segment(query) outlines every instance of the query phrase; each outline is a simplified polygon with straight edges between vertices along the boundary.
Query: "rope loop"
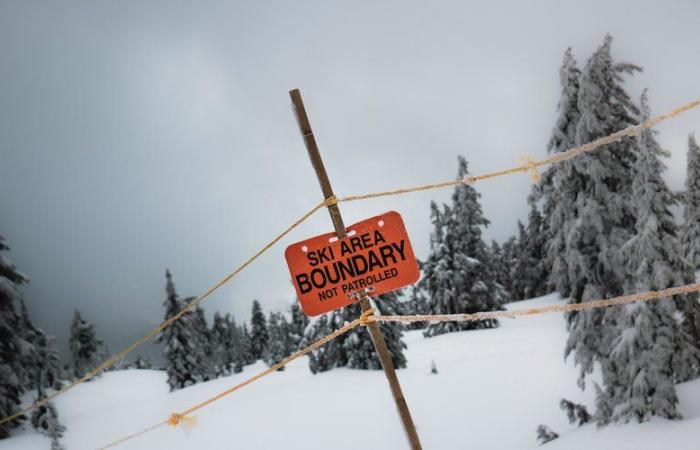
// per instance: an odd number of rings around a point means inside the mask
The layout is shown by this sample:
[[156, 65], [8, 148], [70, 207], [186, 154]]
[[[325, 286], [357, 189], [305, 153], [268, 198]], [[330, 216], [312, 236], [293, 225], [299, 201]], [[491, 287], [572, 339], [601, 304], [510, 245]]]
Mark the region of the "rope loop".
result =
[[359, 325], [363, 326], [367, 326], [369, 323], [374, 322], [376, 321], [374, 317], [375, 312], [375, 308], [370, 308], [362, 313], [359, 318]]
[[323, 201], [323, 205], [326, 207], [336, 206], [338, 204], [338, 200], [336, 196], [334, 195], [331, 196], [327, 198]]
[[167, 424], [173, 427], [177, 427], [179, 424], [184, 423], [191, 426], [194, 425], [195, 421], [194, 419], [184, 414], [176, 413], [172, 413], [167, 420]]
[[538, 167], [539, 165], [537, 161], [530, 156], [527, 155], [521, 158], [524, 167], [526, 167], [526, 172], [532, 177], [532, 181], [536, 183], [540, 181], [541, 177]]

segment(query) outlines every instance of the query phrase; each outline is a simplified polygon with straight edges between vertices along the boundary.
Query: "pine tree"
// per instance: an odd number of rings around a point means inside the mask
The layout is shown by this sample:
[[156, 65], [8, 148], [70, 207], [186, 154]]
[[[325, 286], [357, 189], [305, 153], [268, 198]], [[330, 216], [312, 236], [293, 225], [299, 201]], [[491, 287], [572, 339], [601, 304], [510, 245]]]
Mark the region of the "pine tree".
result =
[[146, 357], [142, 355], [137, 355], [137, 358], [131, 363], [125, 366], [126, 369], [137, 369], [141, 370], [148, 369], [153, 369], [153, 364], [150, 358]]
[[685, 185], [685, 190], [683, 224], [681, 235], [681, 243], [685, 257], [694, 270], [700, 270], [700, 147], [696, 142], [694, 135], [690, 134], [688, 141], [687, 170]]
[[97, 337], [94, 325], [82, 318], [80, 312], [76, 307], [70, 331], [69, 345], [71, 350], [72, 360], [72, 376], [79, 379], [97, 366], [104, 355], [103, 342]]
[[[505, 299], [499, 295], [488, 258], [489, 252], [481, 236], [482, 231], [489, 223], [482, 213], [479, 201], [480, 196], [473, 187], [464, 184], [456, 187], [453, 193], [451, 207], [445, 206], [441, 212], [435, 203], [431, 203], [431, 214], [434, 230], [431, 239], [431, 251], [428, 258], [423, 264], [423, 276], [418, 286], [425, 291], [431, 313], [445, 314], [464, 313], [472, 313], [501, 309], [500, 302]], [[476, 322], [442, 322], [429, 325], [424, 334], [429, 337], [444, 333], [477, 328], [489, 328], [498, 326], [496, 319]], [[458, 179], [464, 178], [468, 173], [466, 159], [459, 157]]]
[[309, 322], [308, 318], [302, 311], [297, 301], [290, 306], [291, 318], [289, 324], [289, 332], [291, 341], [294, 349], [296, 350], [300, 348], [300, 344], [303, 338], [305, 330]]
[[541, 446], [542, 445], [559, 438], [558, 434], [545, 425], [539, 425], [537, 429], [537, 440]]
[[251, 334], [248, 329], [247, 324], [244, 323], [240, 329], [240, 335], [241, 339], [240, 348], [242, 359], [244, 365], [251, 364], [258, 360], [254, 357], [253, 346]]
[[520, 300], [528, 298], [527, 293], [529, 288], [528, 269], [532, 263], [528, 256], [527, 249], [527, 233], [524, 224], [519, 220], [517, 221], [518, 233], [518, 237], [513, 251], [513, 255], [515, 259], [512, 274], [512, 300]]
[[[28, 387], [26, 384], [28, 379], [27, 371], [23, 363], [33, 354], [33, 347], [26, 339], [21, 326], [22, 319], [20, 314], [23, 302], [19, 287], [29, 281], [28, 277], [18, 271], [15, 265], [1, 253], [10, 250], [4, 239], [0, 234], [0, 416], [7, 417], [17, 412], [21, 397]], [[8, 437], [11, 428], [16, 427], [19, 421], [14, 421], [0, 426], [0, 439]]]
[[267, 321], [260, 304], [258, 300], [254, 300], [252, 305], [251, 322], [251, 355], [254, 360], [262, 359], [263, 355], [267, 348], [269, 340], [269, 335], [267, 327]]
[[229, 320], [217, 311], [214, 316], [211, 332], [212, 348], [213, 352], [212, 359], [212, 363], [215, 368], [218, 376], [229, 374], [233, 368], [234, 362], [232, 358], [230, 348], [234, 345], [230, 338]]
[[[290, 325], [286, 320], [283, 315], [277, 312], [271, 312], [268, 319], [269, 342], [267, 348], [263, 356], [264, 361], [268, 366], [272, 366], [292, 354], [295, 348], [290, 331]], [[283, 371], [284, 367], [277, 370]]]
[[[312, 373], [322, 372], [339, 367], [345, 367], [364, 370], [380, 370], [382, 367], [368, 331], [363, 327], [356, 327], [315, 351], [310, 353], [309, 362], [309, 367]], [[301, 347], [309, 345], [360, 316], [361, 310], [359, 304], [353, 304], [337, 310], [323, 316], [313, 318], [307, 327]], [[380, 326], [395, 369], [406, 368], [406, 359], [402, 351], [407, 348], [403, 340], [402, 325], [397, 323], [381, 323]], [[398, 300], [400, 293], [395, 291], [377, 297], [376, 301], [372, 300], [375, 309], [381, 314], [397, 314], [399, 305]]]
[[49, 401], [43, 405], [34, 410], [31, 415], [31, 424], [39, 433], [43, 434], [51, 439], [51, 450], [62, 450], [65, 448], [60, 444], [60, 439], [66, 430], [65, 426], [62, 425], [59, 420], [57, 411], [53, 403]]
[[[569, 160], [568, 181], [571, 191], [576, 193], [575, 200], [567, 195], [559, 199], [576, 219], [564, 226], [566, 235], [565, 253], [571, 302], [578, 303], [596, 299], [618, 296], [623, 293], [625, 271], [620, 249], [634, 232], [635, 215], [630, 203], [633, 174], [632, 167], [637, 157], [634, 140], [623, 140], [609, 145], [602, 151], [583, 154]], [[641, 69], [629, 64], [614, 64], [610, 52], [612, 38], [608, 35], [602, 44], [590, 58], [580, 77], [577, 107], [580, 115], [576, 128], [575, 145], [584, 144], [635, 124], [638, 111], [622, 86], [622, 75], [633, 73]], [[574, 313], [567, 315], [569, 332], [565, 355], [575, 354], [575, 362], [580, 368], [579, 386], [583, 388], [585, 375], [591, 372], [596, 361], [604, 365], [608, 364], [615, 331], [615, 308]]]
[[[216, 359], [216, 345], [211, 335], [204, 311], [199, 305], [193, 309], [190, 317], [190, 321], [196, 342], [194, 349], [198, 354], [195, 358], [202, 362], [199, 366], [200, 370], [198, 377], [203, 381], [208, 381], [217, 378], [220, 374]], [[184, 300], [184, 304], [188, 304], [195, 300], [195, 297], [191, 297]]]
[[513, 299], [512, 290], [512, 286], [511, 267], [510, 262], [506, 260], [506, 255], [502, 247], [494, 240], [492, 240], [490, 251], [489, 259], [491, 263], [491, 269], [497, 284], [503, 292], [503, 297], [505, 300], [509, 300]]
[[[194, 315], [191, 311], [186, 313], [179, 319], [163, 330], [160, 335], [158, 341], [164, 344], [163, 354], [165, 361], [165, 368], [168, 375], [168, 382], [171, 391], [192, 385], [203, 380], [202, 373], [204, 373], [201, 348], [194, 324]], [[166, 269], [166, 298], [164, 303], [166, 320], [177, 314], [183, 307], [177, 294], [170, 271]]]
[[[615, 318], [618, 328], [610, 356], [614, 363], [603, 365], [603, 386], [598, 388], [598, 423], [638, 421], [643, 422], [656, 415], [670, 419], [679, 418], [674, 381], [685, 381], [697, 376], [700, 366], [700, 353], [691, 334], [695, 329], [697, 313], [697, 298], [694, 294], [691, 298], [663, 299], [653, 302], [631, 304], [617, 309]], [[678, 202], [661, 177], [665, 167], [660, 158], [670, 156], [654, 139], [655, 131], [648, 129], [641, 132], [637, 139], [639, 151], [635, 165], [632, 202], [637, 214], [635, 226], [636, 234], [629, 239], [622, 249], [628, 271], [625, 289], [628, 293], [660, 290], [689, 283], [692, 273], [681, 255], [678, 239], [678, 229], [670, 208]], [[645, 91], [641, 99], [642, 119], [647, 120], [650, 115]]]
[[[543, 214], [543, 231], [546, 243], [545, 256], [545, 264], [549, 277], [548, 283], [564, 297], [569, 297], [571, 290], [568, 265], [566, 257], [566, 238], [575, 218], [572, 206], [581, 187], [578, 177], [574, 176], [574, 168], [570, 161], [564, 161], [560, 163], [548, 166], [542, 175], [541, 180], [534, 186], [531, 202], [535, 203], [541, 201]], [[578, 107], [580, 72], [570, 47], [565, 53], [559, 73], [561, 90], [558, 106], [558, 116], [547, 149], [549, 153], [561, 153], [577, 145], [576, 131], [581, 114]]]
[[[334, 339], [328, 343], [309, 353], [309, 369], [314, 374], [330, 370], [335, 367], [338, 367], [338, 363], [340, 359], [339, 339]], [[304, 337], [300, 344], [301, 348], [312, 344], [323, 337], [335, 331], [335, 327], [331, 320], [334, 314], [325, 314], [311, 319], [305, 331]]]
[[547, 281], [549, 277], [548, 267], [545, 254], [546, 240], [543, 219], [536, 206], [531, 203], [527, 229], [518, 221], [519, 233], [517, 256], [514, 274], [514, 299], [526, 299], [545, 295], [548, 291]]

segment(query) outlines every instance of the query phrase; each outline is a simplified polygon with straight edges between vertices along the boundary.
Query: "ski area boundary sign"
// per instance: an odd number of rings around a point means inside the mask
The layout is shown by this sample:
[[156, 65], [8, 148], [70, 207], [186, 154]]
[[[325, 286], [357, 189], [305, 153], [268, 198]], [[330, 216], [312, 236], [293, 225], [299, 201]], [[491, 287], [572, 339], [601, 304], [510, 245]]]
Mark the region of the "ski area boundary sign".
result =
[[285, 252], [285, 256], [302, 309], [307, 316], [316, 316], [348, 305], [358, 300], [357, 291], [364, 291], [369, 296], [377, 296], [414, 283], [419, 279], [419, 268], [402, 219], [399, 213], [392, 211], [370, 218], [347, 227], [347, 237], [339, 240], [334, 232], [314, 237], [288, 246]]

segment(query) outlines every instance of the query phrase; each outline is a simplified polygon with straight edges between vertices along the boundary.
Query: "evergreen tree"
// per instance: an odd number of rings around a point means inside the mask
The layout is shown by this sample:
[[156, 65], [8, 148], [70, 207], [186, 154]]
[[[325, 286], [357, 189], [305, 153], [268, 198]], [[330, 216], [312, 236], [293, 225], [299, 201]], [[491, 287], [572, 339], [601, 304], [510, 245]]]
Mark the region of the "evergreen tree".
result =
[[535, 205], [531, 203], [527, 229], [518, 221], [519, 235], [518, 246], [514, 277], [514, 299], [526, 299], [544, 295], [548, 292], [547, 281], [549, 277], [548, 268], [545, 255], [546, 239], [543, 219]]
[[[456, 187], [452, 196], [452, 207], [444, 206], [441, 212], [435, 203], [431, 203], [431, 216], [434, 228], [431, 238], [431, 251], [428, 258], [423, 264], [423, 276], [418, 286], [425, 291], [431, 313], [445, 314], [464, 313], [472, 313], [501, 309], [500, 302], [505, 299], [500, 296], [488, 260], [489, 252], [481, 236], [482, 230], [490, 223], [484, 217], [478, 200], [480, 196], [473, 187], [464, 184]], [[424, 334], [428, 337], [449, 332], [478, 328], [489, 328], [498, 326], [496, 319], [476, 322], [442, 322], [429, 325]], [[463, 179], [468, 173], [466, 159], [459, 157], [458, 179]]]
[[103, 342], [97, 337], [94, 325], [82, 318], [80, 312], [76, 307], [70, 331], [69, 343], [72, 357], [72, 376], [79, 379], [97, 366], [104, 355], [104, 351]]
[[[410, 287], [409, 301], [401, 302], [398, 304], [400, 313], [405, 315], [416, 314], [426, 315], [430, 313], [427, 299], [424, 291], [415, 284]], [[419, 330], [424, 329], [428, 326], [427, 322], [413, 322], [405, 325], [408, 330]], [[423, 266], [423, 264], [419, 262], [419, 266]]]
[[291, 318], [289, 324], [289, 332], [291, 341], [294, 349], [296, 350], [300, 348], [300, 344], [304, 336], [304, 332], [310, 320], [307, 317], [302, 311], [297, 301], [290, 306]]
[[[345, 367], [366, 370], [378, 370], [382, 368], [369, 334], [365, 327], [356, 327], [315, 351], [310, 353], [309, 366], [312, 373], [322, 372], [338, 367]], [[360, 305], [356, 303], [322, 316], [313, 318], [307, 328], [301, 345], [306, 346], [342, 327], [345, 323], [356, 319], [361, 313]], [[395, 368], [406, 368], [406, 359], [403, 353], [406, 346], [402, 339], [403, 335], [401, 323], [381, 323], [380, 326]], [[381, 314], [397, 314], [399, 292], [395, 291], [377, 297], [377, 301], [373, 303], [376, 310]]]
[[137, 369], [141, 370], [148, 369], [153, 369], [153, 364], [150, 358], [146, 357], [142, 355], [138, 355], [136, 359], [130, 364], [127, 364], [125, 368], [128, 369]]
[[[339, 339], [334, 339], [328, 343], [309, 353], [309, 369], [314, 374], [330, 370], [335, 367], [338, 367], [338, 363], [340, 359]], [[299, 345], [304, 348], [336, 330], [332, 321], [335, 316], [331, 313], [311, 318], [309, 323], [305, 331], [304, 337]]]
[[[635, 215], [630, 201], [633, 175], [632, 167], [636, 158], [635, 141], [623, 140], [609, 145], [602, 151], [583, 154], [569, 160], [568, 181], [571, 191], [576, 193], [574, 202], [566, 195], [562, 201], [575, 219], [565, 226], [566, 239], [565, 257], [568, 268], [568, 280], [571, 302], [576, 303], [621, 295], [623, 291], [625, 272], [620, 250], [634, 232]], [[622, 75], [632, 73], [641, 69], [629, 64], [614, 64], [610, 52], [612, 38], [608, 35], [602, 44], [590, 58], [580, 77], [577, 108], [581, 115], [576, 125], [575, 144], [581, 145], [635, 124], [638, 111], [622, 87]], [[569, 332], [565, 355], [575, 354], [575, 362], [580, 368], [579, 386], [584, 387], [584, 376], [591, 372], [596, 361], [603, 365], [608, 364], [615, 331], [615, 309], [581, 311], [567, 315]]]
[[[190, 321], [196, 342], [194, 349], [198, 354], [195, 358], [202, 362], [199, 366], [200, 370], [198, 376], [203, 381], [208, 381], [217, 378], [220, 374], [216, 358], [216, 345], [211, 335], [204, 311], [199, 305], [193, 309], [190, 317]], [[184, 303], [188, 304], [195, 300], [195, 296], [185, 299]]]
[[513, 250], [513, 255], [515, 259], [512, 274], [512, 300], [521, 300], [527, 298], [527, 294], [529, 282], [527, 274], [529, 266], [532, 262], [528, 257], [526, 249], [527, 233], [524, 224], [519, 220], [517, 221], [518, 233], [518, 237]]
[[[290, 332], [291, 327], [282, 314], [275, 312], [271, 312], [268, 319], [269, 342], [267, 348], [263, 356], [265, 363], [269, 366], [276, 364], [293, 353], [296, 349]], [[284, 367], [277, 370], [283, 371]]]
[[267, 327], [267, 321], [260, 304], [258, 300], [254, 300], [252, 305], [251, 322], [251, 345], [250, 349], [252, 358], [255, 360], [262, 359], [263, 355], [267, 348], [269, 340], [269, 335]]
[[[700, 351], [695, 345], [694, 336], [698, 306], [696, 295], [689, 298], [668, 299], [627, 305], [616, 309], [615, 321], [618, 328], [610, 356], [614, 363], [603, 365], [603, 386], [598, 388], [598, 423], [638, 421], [643, 422], [655, 415], [671, 419], [679, 418], [674, 381], [685, 381], [697, 376], [700, 366]], [[660, 158], [671, 155], [659, 146], [654, 137], [655, 131], [648, 129], [641, 132], [637, 139], [639, 151], [635, 165], [632, 202], [637, 214], [635, 226], [636, 234], [629, 239], [622, 249], [628, 271], [625, 289], [628, 293], [660, 290], [688, 283], [693, 276], [680, 253], [677, 225], [669, 208], [677, 203], [674, 196], [660, 176], [665, 167]], [[643, 120], [649, 119], [650, 114], [645, 91], [641, 101]]]
[[497, 283], [502, 290], [504, 299], [509, 300], [513, 299], [512, 289], [511, 262], [506, 259], [507, 257], [502, 247], [494, 240], [492, 240], [489, 259], [491, 263], [491, 269]]
[[211, 332], [212, 348], [213, 352], [212, 359], [212, 363], [215, 368], [218, 376], [229, 374], [233, 368], [234, 363], [230, 349], [233, 345], [229, 325], [229, 320], [217, 311], [214, 316]]
[[240, 330], [240, 335], [241, 339], [240, 348], [242, 358], [241, 359], [244, 365], [251, 364], [258, 360], [254, 357], [253, 346], [251, 334], [248, 329], [247, 324], [244, 323]]
[[[571, 290], [569, 275], [569, 269], [566, 257], [566, 242], [568, 233], [576, 217], [572, 207], [582, 186], [574, 171], [574, 167], [569, 160], [548, 166], [545, 170], [540, 181], [534, 186], [531, 202], [541, 202], [543, 214], [543, 231], [546, 243], [545, 256], [546, 271], [550, 274], [549, 284], [564, 297], [569, 297]], [[558, 116], [547, 149], [549, 153], [560, 153], [576, 146], [576, 131], [581, 114], [578, 107], [580, 73], [570, 47], [565, 53], [559, 73], [561, 90], [558, 106]]]
[[[165, 369], [168, 375], [168, 382], [171, 391], [192, 385], [203, 380], [202, 376], [204, 363], [200, 349], [200, 343], [193, 323], [195, 319], [193, 313], [189, 311], [162, 331], [159, 337], [159, 342], [164, 344], [163, 354], [165, 361]], [[176, 292], [170, 271], [166, 269], [166, 298], [164, 303], [166, 320], [177, 314], [183, 306]]]
[[687, 170], [685, 185], [685, 203], [681, 241], [684, 253], [687, 260], [694, 270], [700, 270], [700, 148], [696, 142], [694, 135], [690, 134], [688, 141]]
[[[21, 397], [27, 388], [26, 383], [29, 377], [23, 363], [32, 355], [33, 347], [26, 339], [21, 327], [21, 318], [20, 314], [23, 302], [19, 286], [28, 282], [28, 277], [18, 271], [15, 265], [1, 253], [10, 250], [4, 239], [0, 234], [0, 416], [7, 417], [17, 412]], [[8, 437], [11, 428], [17, 426], [17, 420], [0, 426], [0, 439]]]
[[48, 437], [51, 441], [51, 450], [64, 450], [64, 447], [60, 444], [60, 439], [63, 435], [66, 429], [59, 421], [57, 411], [53, 403], [49, 401], [45, 404], [35, 409], [31, 415], [31, 423], [34, 429]]

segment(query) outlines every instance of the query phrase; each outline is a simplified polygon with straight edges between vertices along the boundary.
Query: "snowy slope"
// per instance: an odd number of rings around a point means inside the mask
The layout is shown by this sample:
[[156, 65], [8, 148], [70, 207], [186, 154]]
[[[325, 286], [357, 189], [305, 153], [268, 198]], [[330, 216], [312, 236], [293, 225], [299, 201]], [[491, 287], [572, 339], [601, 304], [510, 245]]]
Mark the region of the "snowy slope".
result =
[[[499, 329], [462, 332], [424, 340], [419, 332], [407, 333], [409, 368], [398, 373], [425, 449], [518, 449], [539, 448], [535, 441], [535, 427], [544, 422], [563, 437], [543, 447], [551, 450], [596, 449], [700, 449], [700, 380], [680, 385], [681, 410], [687, 420], [677, 422], [653, 421], [649, 423], [597, 430], [593, 425], [580, 428], [569, 426], [557, 403], [562, 396], [592, 405], [592, 392], [581, 393], [575, 386], [576, 370], [561, 360], [566, 336], [561, 314], [506, 320]], [[304, 360], [290, 364], [286, 371], [270, 376], [198, 412], [195, 427], [162, 428], [119, 447], [126, 449], [226, 449], [230, 448], [253, 449], [406, 449], [403, 433], [382, 373], [341, 369], [313, 376]], [[245, 372], [169, 394], [163, 372], [134, 370], [108, 373], [99, 380], [77, 388], [55, 402], [68, 429], [64, 442], [68, 450], [90, 449], [157, 422], [236, 383], [264, 367], [260, 364], [246, 368]], [[0, 450], [48, 448], [48, 440], [28, 430], [23, 434], [0, 442]], [[559, 302], [554, 295], [509, 305], [513, 310]], [[432, 358], [440, 374], [429, 374]]]

